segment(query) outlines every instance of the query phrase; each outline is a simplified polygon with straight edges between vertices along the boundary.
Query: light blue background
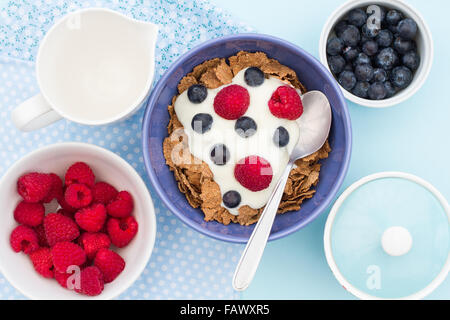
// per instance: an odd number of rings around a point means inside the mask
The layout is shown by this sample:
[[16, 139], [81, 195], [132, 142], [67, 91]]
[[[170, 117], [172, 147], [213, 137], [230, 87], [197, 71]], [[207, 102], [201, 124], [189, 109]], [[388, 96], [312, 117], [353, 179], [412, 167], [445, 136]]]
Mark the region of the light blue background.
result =
[[[420, 91], [408, 101], [392, 108], [378, 110], [361, 107], [352, 103], [348, 103], [353, 125], [353, 151], [350, 169], [341, 191], [359, 178], [375, 172], [393, 170], [409, 172], [418, 175], [434, 184], [446, 198], [450, 200], [449, 135], [450, 103], [447, 94], [449, 89], [450, 63], [449, 53], [450, 49], [448, 15], [450, 8], [450, 2], [443, 0], [406, 0], [422, 13], [432, 32], [435, 46], [435, 58], [431, 73], [427, 81]], [[351, 295], [340, 286], [333, 276], [326, 263], [323, 248], [323, 230], [328, 210], [314, 222], [297, 233], [269, 244], [255, 279], [251, 286], [242, 296], [246, 299], [352, 299]], [[295, 43], [318, 57], [318, 43], [322, 27], [329, 16], [344, 0], [261, 0], [256, 1], [228, 0], [211, 0], [215, 4], [224, 8], [240, 20], [247, 23], [260, 32], [278, 36]], [[434, 299], [450, 299], [450, 276], [429, 298]]]

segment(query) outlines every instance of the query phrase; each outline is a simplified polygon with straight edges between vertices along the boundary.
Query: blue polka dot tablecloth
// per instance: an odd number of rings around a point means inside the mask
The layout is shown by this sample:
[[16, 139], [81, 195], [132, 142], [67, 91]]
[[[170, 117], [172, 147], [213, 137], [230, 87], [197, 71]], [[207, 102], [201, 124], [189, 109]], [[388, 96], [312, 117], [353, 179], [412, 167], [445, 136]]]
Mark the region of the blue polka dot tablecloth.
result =
[[[40, 41], [56, 20], [68, 12], [87, 7], [104, 7], [112, 9], [139, 20], [150, 21], [159, 25], [160, 29], [156, 52], [156, 68], [155, 83], [177, 57], [199, 43], [208, 39], [232, 33], [251, 31], [249, 27], [234, 21], [227, 13], [203, 0], [97, 0], [77, 1], [55, 0], [23, 0], [19, 1], [0, 1], [0, 177], [17, 160], [31, 151], [48, 144], [66, 141], [81, 141], [98, 145], [113, 151], [130, 163], [144, 179], [153, 197], [158, 225], [155, 248], [146, 268], [139, 278], [119, 299], [235, 299], [240, 297], [231, 287], [232, 274], [243, 247], [211, 239], [188, 228], [166, 209], [152, 188], [145, 172], [141, 148], [141, 124], [143, 109], [129, 119], [114, 125], [91, 127], [80, 125], [64, 120], [37, 131], [25, 133], [18, 131], [11, 122], [10, 113], [20, 103], [39, 92], [35, 77], [34, 62]], [[0, 299], [24, 299], [22, 295], [13, 288], [0, 273]]]

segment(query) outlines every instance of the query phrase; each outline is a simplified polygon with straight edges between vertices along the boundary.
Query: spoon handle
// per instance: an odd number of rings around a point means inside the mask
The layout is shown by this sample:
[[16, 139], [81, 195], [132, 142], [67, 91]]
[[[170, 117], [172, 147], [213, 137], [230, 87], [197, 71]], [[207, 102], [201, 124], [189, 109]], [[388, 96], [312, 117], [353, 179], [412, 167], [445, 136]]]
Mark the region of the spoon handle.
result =
[[255, 274], [262, 256], [269, 236], [272, 228], [273, 222], [277, 212], [285, 187], [288, 177], [294, 163], [290, 161], [279, 180], [264, 209], [256, 225], [236, 268], [232, 283], [235, 290], [240, 291], [245, 290], [251, 282]]

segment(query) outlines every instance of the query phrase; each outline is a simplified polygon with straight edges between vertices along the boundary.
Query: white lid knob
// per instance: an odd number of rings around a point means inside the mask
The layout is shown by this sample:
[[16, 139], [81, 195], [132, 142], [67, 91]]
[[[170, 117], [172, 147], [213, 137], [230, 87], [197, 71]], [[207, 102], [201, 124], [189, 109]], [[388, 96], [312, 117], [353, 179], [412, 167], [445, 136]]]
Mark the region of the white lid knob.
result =
[[411, 235], [409, 231], [405, 228], [400, 226], [394, 226], [386, 229], [382, 236], [381, 242], [383, 248], [386, 253], [392, 256], [400, 256], [405, 254], [411, 250], [413, 240]]

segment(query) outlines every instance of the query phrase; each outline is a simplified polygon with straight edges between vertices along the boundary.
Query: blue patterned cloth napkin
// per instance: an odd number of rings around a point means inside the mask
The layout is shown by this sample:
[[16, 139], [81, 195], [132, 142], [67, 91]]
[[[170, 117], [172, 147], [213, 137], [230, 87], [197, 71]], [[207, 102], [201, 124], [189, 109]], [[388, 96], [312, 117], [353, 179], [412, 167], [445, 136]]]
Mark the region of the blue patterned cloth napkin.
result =
[[[161, 26], [156, 51], [156, 64], [155, 83], [177, 57], [196, 45], [208, 39], [234, 33], [251, 31], [249, 27], [234, 21], [227, 13], [203, 0], [92, 0], [78, 1], [54, 0], [0, 1], [0, 177], [17, 160], [31, 151], [48, 144], [66, 141], [80, 141], [95, 144], [113, 151], [130, 163], [144, 179], [153, 197], [158, 223], [155, 248], [146, 269], [133, 286], [121, 295], [120, 299], [236, 299], [240, 296], [232, 290], [231, 283], [232, 275], [242, 249], [241, 245], [230, 244], [208, 238], [187, 227], [165, 208], [150, 184], [144, 168], [141, 146], [141, 125], [143, 109], [129, 119], [114, 125], [92, 127], [80, 125], [64, 120], [34, 132], [22, 133], [13, 126], [10, 117], [11, 110], [28, 98], [40, 92], [35, 77], [34, 62], [41, 39], [54, 22], [68, 12], [87, 7], [104, 7], [112, 9], [139, 20], [150, 21]], [[24, 297], [11, 286], [0, 274], [0, 299], [20, 299]]]

